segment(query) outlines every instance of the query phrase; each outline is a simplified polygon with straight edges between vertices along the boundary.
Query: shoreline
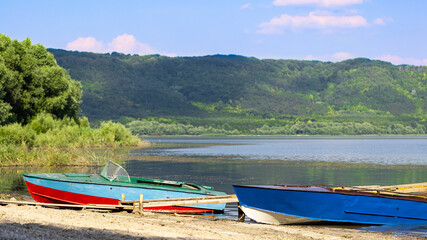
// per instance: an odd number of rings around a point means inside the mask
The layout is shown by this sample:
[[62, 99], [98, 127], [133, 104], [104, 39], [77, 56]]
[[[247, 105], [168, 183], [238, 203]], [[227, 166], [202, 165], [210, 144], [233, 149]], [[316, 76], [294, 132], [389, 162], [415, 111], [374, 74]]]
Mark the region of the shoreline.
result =
[[413, 237], [402, 235], [393, 235], [389, 233], [381, 233], [349, 228], [347, 225], [270, 225], [247, 222], [240, 222], [232, 220], [211, 218], [194, 215], [185, 215], [145, 212], [143, 216], [134, 213], [93, 210], [79, 210], [61, 209], [33, 206], [8, 204], [10, 205], [0, 206], [0, 239], [75, 239], [77, 235], [81, 239], [117, 239], [121, 238], [132, 239], [263, 239], [363, 239], [371, 240], [382, 239], [421, 239], [417, 237]]
[[137, 137], [142, 139], [146, 138], [155, 137], [214, 137], [268, 137], [320, 137], [318, 138], [325, 137], [427, 137], [427, 134], [371, 134], [349, 135], [305, 135], [301, 134], [289, 135], [255, 135], [257, 134], [251, 135], [246, 134], [240, 135], [230, 135], [225, 134], [221, 135], [136, 135]]

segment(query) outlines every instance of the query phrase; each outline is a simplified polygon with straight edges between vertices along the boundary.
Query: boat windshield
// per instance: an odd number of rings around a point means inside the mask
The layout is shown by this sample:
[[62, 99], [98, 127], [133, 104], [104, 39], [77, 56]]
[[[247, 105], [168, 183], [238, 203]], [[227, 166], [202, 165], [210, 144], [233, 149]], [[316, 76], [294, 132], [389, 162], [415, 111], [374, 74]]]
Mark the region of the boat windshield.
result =
[[116, 181], [130, 182], [130, 178], [126, 170], [118, 164], [111, 161], [108, 161], [108, 162], [105, 166], [100, 175], [111, 181], [118, 180]]

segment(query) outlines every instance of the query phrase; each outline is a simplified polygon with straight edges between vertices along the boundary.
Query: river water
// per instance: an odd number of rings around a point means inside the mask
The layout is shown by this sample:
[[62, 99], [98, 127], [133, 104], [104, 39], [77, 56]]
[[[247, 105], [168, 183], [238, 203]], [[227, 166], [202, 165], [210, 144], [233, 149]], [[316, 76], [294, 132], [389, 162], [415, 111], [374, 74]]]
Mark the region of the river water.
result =
[[[131, 150], [129, 154], [129, 160], [124, 164], [130, 175], [188, 182], [211, 186], [218, 190], [233, 194], [232, 184], [319, 184], [342, 185], [389, 185], [422, 182], [427, 182], [427, 136], [425, 137], [150, 137], [145, 139], [153, 143], [151, 147]], [[26, 193], [26, 188], [22, 181], [21, 172], [67, 172], [92, 173], [99, 172], [100, 168], [63, 168], [59, 169], [49, 168], [26, 169], [22, 168], [0, 168], [0, 192], [11, 192]], [[392, 228], [397, 232], [402, 232], [427, 237], [426, 225], [414, 228]], [[233, 206], [226, 208], [226, 217], [236, 219], [237, 212]], [[390, 228], [370, 227], [366, 230], [391, 232]]]

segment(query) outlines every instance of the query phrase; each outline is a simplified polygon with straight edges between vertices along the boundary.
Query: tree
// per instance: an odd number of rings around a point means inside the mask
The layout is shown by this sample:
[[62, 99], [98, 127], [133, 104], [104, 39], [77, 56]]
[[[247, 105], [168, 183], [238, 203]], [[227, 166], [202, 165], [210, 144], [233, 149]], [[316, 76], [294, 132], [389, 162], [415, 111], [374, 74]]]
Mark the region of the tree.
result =
[[71, 79], [69, 75], [65, 70], [58, 66], [52, 54], [48, 52], [42, 45], [32, 45], [30, 39], [19, 42], [0, 33], [0, 124], [17, 122], [25, 124], [29, 122], [37, 113], [44, 112], [50, 113], [60, 118], [67, 116], [75, 119], [80, 110], [79, 105], [82, 95], [81, 84]]

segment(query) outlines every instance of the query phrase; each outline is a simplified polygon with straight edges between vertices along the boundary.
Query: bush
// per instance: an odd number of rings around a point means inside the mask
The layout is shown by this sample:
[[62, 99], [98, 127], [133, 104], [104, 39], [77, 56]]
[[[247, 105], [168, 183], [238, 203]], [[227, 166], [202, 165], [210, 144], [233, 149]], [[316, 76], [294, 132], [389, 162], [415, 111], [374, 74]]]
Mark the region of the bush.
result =
[[58, 122], [54, 119], [52, 115], [47, 113], [40, 113], [31, 121], [30, 125], [33, 130], [38, 134], [43, 133], [45, 133], [50, 130], [59, 127], [59, 126]]
[[108, 144], [112, 144], [117, 143], [120, 145], [134, 145], [138, 144], [139, 140], [138, 138], [134, 137], [130, 131], [123, 125], [119, 123], [114, 123], [110, 121], [108, 122], [101, 122], [101, 124], [99, 130], [100, 134], [102, 137], [101, 142], [107, 143]]
[[126, 127], [119, 123], [107, 122], [102, 122], [100, 128], [96, 129], [92, 129], [87, 118], [81, 118], [76, 121], [74, 119], [66, 117], [62, 119], [56, 119], [51, 114], [45, 113], [41, 113], [35, 117], [28, 128], [31, 129], [36, 133], [34, 141], [34, 146], [43, 147], [82, 147], [123, 146], [138, 145], [141, 141], [132, 135], [130, 131]]
[[0, 145], [24, 145], [30, 147], [34, 145], [36, 134], [31, 127], [27, 126], [24, 126], [24, 127], [17, 123], [16, 123], [4, 126], [0, 126]]
[[93, 162], [98, 159], [94, 153], [83, 149], [89, 147], [109, 147], [138, 145], [142, 142], [120, 123], [106, 122], [101, 123], [100, 128], [96, 129], [90, 128], [87, 118], [81, 118], [76, 121], [72, 118], [57, 119], [50, 114], [46, 113], [41, 113], [36, 116], [29, 125], [23, 126], [17, 123], [4, 126], [0, 126], [0, 166], [5, 165], [79, 165], [98, 164]]

